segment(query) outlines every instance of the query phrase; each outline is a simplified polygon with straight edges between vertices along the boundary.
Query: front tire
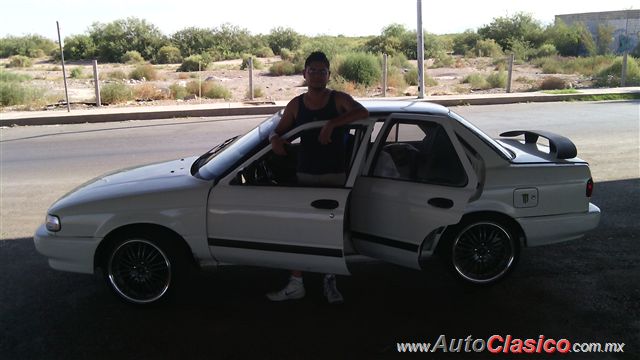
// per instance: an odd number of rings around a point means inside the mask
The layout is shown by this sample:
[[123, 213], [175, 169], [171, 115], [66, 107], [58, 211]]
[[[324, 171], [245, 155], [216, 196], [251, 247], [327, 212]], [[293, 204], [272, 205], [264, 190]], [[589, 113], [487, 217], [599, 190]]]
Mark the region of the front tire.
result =
[[448, 265], [455, 275], [464, 282], [476, 285], [488, 285], [496, 283], [505, 277], [511, 272], [518, 260], [520, 250], [517, 233], [506, 221], [479, 219], [474, 220], [464, 221], [447, 231], [445, 245], [445, 254]]
[[150, 304], [165, 298], [174, 287], [176, 271], [178, 264], [175, 251], [163, 241], [150, 239], [140, 236], [135, 236], [115, 243], [107, 255], [106, 271], [105, 276], [107, 283], [116, 295], [127, 302], [138, 305]]

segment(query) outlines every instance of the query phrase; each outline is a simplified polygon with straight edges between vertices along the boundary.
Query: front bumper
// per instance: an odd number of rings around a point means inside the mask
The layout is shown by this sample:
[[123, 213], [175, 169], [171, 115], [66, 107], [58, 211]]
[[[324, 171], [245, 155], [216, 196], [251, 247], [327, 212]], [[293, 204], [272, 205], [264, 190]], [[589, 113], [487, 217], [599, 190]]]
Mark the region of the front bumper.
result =
[[90, 237], [62, 237], [47, 231], [43, 223], [37, 230], [34, 236], [34, 243], [37, 251], [48, 258], [48, 263], [53, 269], [72, 272], [94, 274], [94, 255], [101, 239]]
[[526, 244], [530, 247], [556, 243], [578, 239], [584, 236], [585, 233], [596, 228], [600, 220], [600, 209], [595, 205], [590, 202], [588, 212], [576, 214], [571, 214], [547, 216], [520, 218], [515, 219], [522, 226], [526, 239]]

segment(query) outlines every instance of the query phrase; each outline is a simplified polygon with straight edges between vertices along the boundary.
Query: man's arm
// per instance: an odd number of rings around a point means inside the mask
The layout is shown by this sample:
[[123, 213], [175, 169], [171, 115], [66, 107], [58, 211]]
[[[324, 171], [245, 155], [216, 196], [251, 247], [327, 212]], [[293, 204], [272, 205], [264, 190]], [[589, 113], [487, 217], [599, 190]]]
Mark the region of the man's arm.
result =
[[336, 91], [335, 97], [336, 105], [340, 114], [335, 118], [328, 121], [322, 128], [318, 139], [321, 144], [326, 144], [331, 142], [331, 135], [334, 128], [339, 127], [369, 116], [368, 110], [355, 100], [348, 94], [342, 92]]
[[294, 97], [286, 106], [282, 116], [279, 123], [274, 131], [269, 137], [270, 142], [272, 146], [273, 151], [278, 155], [285, 156], [287, 151], [284, 148], [285, 141], [280, 136], [285, 133], [292, 128], [295, 120], [295, 114], [297, 113], [298, 101]]

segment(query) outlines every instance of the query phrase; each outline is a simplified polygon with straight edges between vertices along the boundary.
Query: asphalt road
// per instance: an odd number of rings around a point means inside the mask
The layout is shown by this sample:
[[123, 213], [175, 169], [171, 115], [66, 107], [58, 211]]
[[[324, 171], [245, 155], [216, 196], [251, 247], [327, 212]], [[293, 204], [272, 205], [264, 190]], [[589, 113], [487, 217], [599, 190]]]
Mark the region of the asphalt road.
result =
[[[568, 354], [568, 358], [606, 358], [637, 359], [640, 355], [640, 265], [639, 224], [640, 176], [638, 172], [638, 102], [607, 103], [532, 104], [455, 108], [493, 136], [503, 130], [526, 127], [562, 132], [576, 142], [580, 156], [590, 161], [597, 184], [592, 201], [603, 209], [601, 225], [583, 240], [524, 250], [516, 272], [492, 288], [473, 290], [457, 285], [434, 259], [423, 273], [386, 264], [360, 264], [352, 268], [353, 276], [338, 279], [347, 303], [336, 308], [324, 304], [319, 276], [306, 276], [308, 295], [303, 301], [280, 304], [269, 303], [262, 294], [281, 285], [286, 276], [282, 271], [244, 267], [208, 272], [193, 280], [193, 288], [180, 302], [142, 309], [123, 304], [112, 296], [97, 276], [64, 273], [49, 269], [44, 258], [38, 255], [28, 234], [35, 229], [7, 205], [22, 202], [47, 203], [74, 186], [101, 172], [135, 163], [174, 158], [203, 151], [228, 135], [212, 130], [227, 127], [230, 132], [255, 125], [241, 121], [213, 122], [208, 119], [181, 120], [175, 125], [163, 122], [103, 124], [78, 128], [61, 127], [2, 130], [2, 232], [6, 240], [0, 243], [0, 359], [32, 359], [271, 358], [378, 358], [410, 356], [397, 353], [396, 342], [434, 342], [443, 333], [448, 339], [485, 338], [495, 334], [526, 338], [550, 337], [578, 342], [625, 342], [623, 354]], [[473, 358], [474, 353], [452, 354], [418, 354], [422, 358]], [[142, 136], [135, 134], [149, 130], [161, 132]], [[597, 165], [585, 152], [601, 160]], [[6, 233], [7, 223], [16, 229]], [[521, 358], [539, 358], [538, 354]]]

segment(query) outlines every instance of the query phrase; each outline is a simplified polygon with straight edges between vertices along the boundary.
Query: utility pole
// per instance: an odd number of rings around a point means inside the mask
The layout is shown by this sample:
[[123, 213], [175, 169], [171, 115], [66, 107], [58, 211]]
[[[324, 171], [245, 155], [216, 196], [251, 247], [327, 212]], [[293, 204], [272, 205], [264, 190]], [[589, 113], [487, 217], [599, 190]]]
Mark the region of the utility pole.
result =
[[63, 49], [63, 44], [61, 39], [59, 22], [57, 21], [56, 21], [59, 43], [61, 58], [63, 75], [63, 79], [65, 92], [65, 96], [67, 107], [68, 112], [70, 112], [70, 106], [68, 92], [67, 81], [65, 65]]
[[423, 99], [425, 94], [424, 87], [425, 82], [424, 71], [424, 38], [422, 22], [422, 0], [417, 0], [417, 49], [418, 81], [419, 91], [418, 98]]
[[629, 43], [630, 43], [628, 35], [628, 31], [629, 11], [627, 10], [625, 11], [626, 19], [626, 23], [625, 28], [623, 56], [622, 67], [621, 79], [620, 86], [625, 88], [626, 84], [626, 77], [628, 57]]

